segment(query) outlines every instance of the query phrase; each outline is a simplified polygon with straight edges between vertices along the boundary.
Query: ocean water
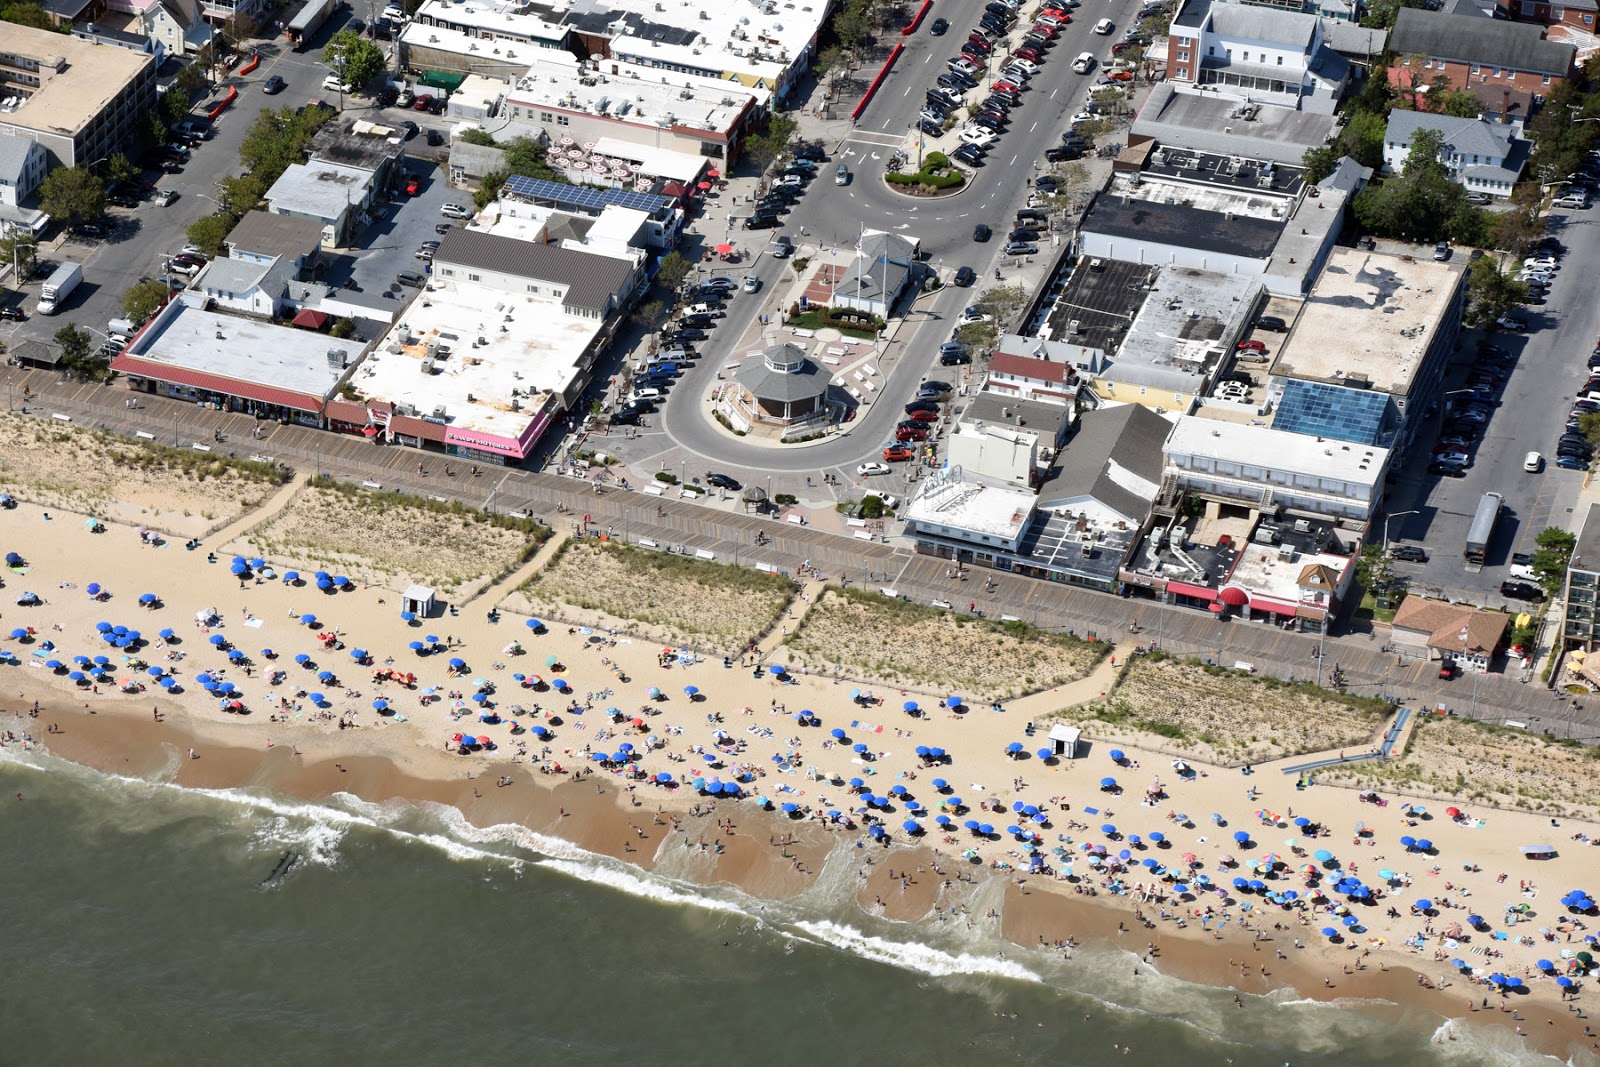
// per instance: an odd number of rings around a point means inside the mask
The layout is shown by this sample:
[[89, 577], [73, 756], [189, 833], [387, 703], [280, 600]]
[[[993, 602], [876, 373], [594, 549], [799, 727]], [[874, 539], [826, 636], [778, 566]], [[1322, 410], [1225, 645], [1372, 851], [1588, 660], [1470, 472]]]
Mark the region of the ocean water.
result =
[[[837, 903], [852, 896], [853, 858], [842, 852], [826, 863], [817, 883], [798, 899], [772, 904], [639, 871], [518, 828], [472, 829], [451, 809], [373, 805], [342, 795], [319, 805], [281, 800], [259, 792], [186, 790], [158, 781], [119, 779], [44, 756], [0, 749], [0, 999], [5, 1063], [339, 1062], [448, 1063], [489, 1056], [544, 1063], [960, 1064], [965, 1063], [1327, 1065], [1511, 1064], [1541, 1062], [1495, 1034], [1432, 1045], [1433, 1022], [1393, 1020], [1283, 996], [1236, 1010], [1230, 994], [1157, 976], [1132, 978], [1132, 957], [1115, 950], [1082, 948], [1071, 962], [998, 941], [992, 920], [958, 928], [906, 928]], [[289, 850], [304, 857], [285, 877], [262, 884]], [[969, 902], [976, 916], [1001, 899], [994, 883]]]

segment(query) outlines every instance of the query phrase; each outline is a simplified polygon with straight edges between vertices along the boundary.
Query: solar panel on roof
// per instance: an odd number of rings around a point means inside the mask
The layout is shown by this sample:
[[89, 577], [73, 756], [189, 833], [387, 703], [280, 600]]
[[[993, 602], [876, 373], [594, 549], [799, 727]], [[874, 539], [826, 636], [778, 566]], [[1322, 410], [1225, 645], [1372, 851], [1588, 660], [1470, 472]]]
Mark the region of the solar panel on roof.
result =
[[505, 189], [515, 195], [530, 199], [553, 201], [560, 205], [596, 209], [613, 206], [653, 213], [671, 204], [673, 198], [630, 190], [572, 185], [516, 175], [512, 175], [505, 184]]
[[1369, 390], [1357, 390], [1325, 383], [1291, 380], [1285, 388], [1272, 426], [1276, 429], [1367, 445], [1377, 444], [1382, 434], [1390, 400], [1388, 394]]

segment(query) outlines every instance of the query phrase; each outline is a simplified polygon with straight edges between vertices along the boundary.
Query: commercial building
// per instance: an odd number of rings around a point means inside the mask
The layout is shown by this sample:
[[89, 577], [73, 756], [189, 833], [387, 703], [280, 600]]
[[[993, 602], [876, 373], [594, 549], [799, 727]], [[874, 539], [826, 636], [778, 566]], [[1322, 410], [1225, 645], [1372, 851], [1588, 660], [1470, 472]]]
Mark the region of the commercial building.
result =
[[65, 35], [7, 23], [0, 44], [0, 136], [11, 135], [37, 142], [48, 153], [48, 165], [70, 167], [93, 163], [123, 149], [156, 102], [156, 58], [151, 53], [100, 45]]
[[614, 188], [591, 188], [512, 175], [502, 187], [500, 209], [507, 214], [520, 217], [531, 215], [531, 209], [552, 209], [571, 215], [598, 217], [613, 208], [641, 212], [644, 220], [634, 246], [668, 250], [676, 246], [686, 221], [683, 209], [673, 196]]
[[1264, 159], [1170, 147], [1148, 138], [1129, 145], [1118, 158], [1110, 183], [1094, 197], [1081, 219], [1077, 251], [1090, 258], [1150, 265], [1191, 267], [1218, 273], [1255, 276], [1275, 295], [1299, 296], [1309, 288], [1341, 229], [1350, 188], [1339, 173], [1308, 187], [1301, 168]]
[[1299, 167], [1307, 150], [1321, 146], [1336, 130], [1336, 118], [1331, 114], [1282, 106], [1271, 106], [1178, 82], [1162, 82], [1154, 86], [1130, 129], [1130, 140], [1149, 138], [1164, 146], [1182, 148], [1203, 154], [1253, 159]]
[[720, 81], [770, 92], [786, 100], [800, 76], [809, 68], [822, 22], [832, 7], [827, 2], [669, 5], [650, 0], [569, 0], [529, 5], [502, 0], [466, 4], [442, 0], [428, 0], [399, 37], [401, 66], [408, 70], [476, 74], [507, 79], [518, 78], [541, 50], [556, 50]]
[[1566, 607], [1563, 626], [1563, 635], [1566, 648], [1593, 651], [1600, 640], [1600, 504], [1591, 503], [1586, 512], [1569, 561], [1565, 587]]
[[334, 400], [327, 409], [334, 428], [486, 463], [515, 464], [525, 459], [548, 428], [572, 411], [592, 378], [593, 365], [610, 340], [625, 304], [643, 277], [643, 253], [626, 249], [584, 250], [584, 235], [560, 236], [548, 214], [535, 220], [503, 216], [489, 226], [449, 230], [435, 256], [432, 279], [352, 380], [353, 396]]
[[947, 461], [964, 469], [969, 476], [977, 475], [995, 482], [1031, 489], [1036, 488], [1074, 423], [1074, 408], [1059, 404], [1009, 397], [984, 389], [965, 404], [945, 445]]
[[1468, 190], [1507, 199], [1525, 167], [1529, 152], [1530, 143], [1517, 137], [1519, 126], [1501, 122], [1490, 122], [1481, 117], [1465, 118], [1395, 108], [1390, 113], [1384, 140], [1384, 171], [1393, 174], [1403, 170], [1417, 132], [1425, 130], [1437, 132], [1444, 139], [1436, 158], [1444, 167], [1450, 179]]
[[1164, 446], [1165, 476], [1179, 491], [1219, 505], [1267, 513], [1283, 508], [1334, 518], [1368, 519], [1379, 504], [1390, 453], [1382, 447], [1355, 445], [1265, 426], [1245, 425], [1195, 416], [1179, 417]]
[[990, 358], [984, 388], [985, 393], [1003, 399], [1071, 406], [1078, 396], [1082, 382], [1079, 369], [1098, 367], [1104, 353], [1086, 346], [1009, 334], [1002, 336]]
[[229, 234], [225, 242], [230, 259], [264, 264], [281, 259], [287, 260], [292, 267], [290, 280], [302, 280], [315, 275], [321, 263], [321, 246], [322, 230], [316, 221], [256, 210], [246, 213]]
[[743, 138], [766, 120], [770, 91], [747, 88], [737, 83], [616, 60], [579, 60], [568, 52], [550, 51], [538, 53], [507, 95], [505, 115], [512, 122], [539, 126], [560, 150], [584, 152], [575, 161], [588, 167], [588, 156], [599, 156], [595, 143], [604, 138], [731, 163], [738, 159]]
[[852, 309], [887, 319], [897, 304], [918, 278], [917, 255], [921, 240], [879, 230], [865, 230], [858, 240], [855, 257], [835, 281], [830, 299], [834, 307]]
[[1547, 40], [1544, 26], [1469, 15], [1430, 11], [1420, 8], [1401, 8], [1388, 44], [1395, 61], [1389, 75], [1392, 86], [1423, 86], [1443, 74], [1452, 87], [1470, 89], [1489, 111], [1505, 113], [1507, 100], [1519, 106], [1524, 117], [1552, 90], [1574, 74], [1576, 48], [1571, 44]]
[[1258, 4], [1246, 4], [1217, 0], [1183, 0], [1170, 25], [1167, 60], [1167, 79], [1214, 89], [1223, 94], [1256, 102], [1331, 115], [1348, 81], [1350, 68], [1343, 58], [1323, 43], [1323, 26], [1317, 15]]
[[1333, 253], [1270, 365], [1275, 408], [1273, 428], [1361, 446], [1378, 446], [1402, 463], [1408, 458], [1424, 413], [1441, 401], [1445, 369], [1460, 329], [1466, 290], [1465, 264], [1342, 248]]
[[289, 165], [266, 194], [269, 213], [311, 221], [320, 225], [324, 248], [350, 247], [373, 218], [380, 200], [404, 173], [404, 130], [358, 118], [327, 124], [313, 137], [308, 163]]
[[252, 414], [258, 417], [321, 426], [323, 409], [360, 362], [366, 345], [359, 341], [338, 339], [261, 320], [206, 309], [204, 295], [187, 291], [164, 307], [112, 362], [112, 369], [125, 376], [131, 390]]

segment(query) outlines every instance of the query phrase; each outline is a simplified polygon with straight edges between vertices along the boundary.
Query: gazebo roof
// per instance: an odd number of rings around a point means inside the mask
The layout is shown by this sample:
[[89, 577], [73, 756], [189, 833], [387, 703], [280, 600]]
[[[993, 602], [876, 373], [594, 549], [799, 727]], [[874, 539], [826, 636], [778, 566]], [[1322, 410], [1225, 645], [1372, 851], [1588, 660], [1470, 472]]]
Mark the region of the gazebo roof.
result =
[[795, 369], [786, 373], [772, 369], [765, 357], [746, 361], [735, 374], [736, 380], [760, 400], [791, 403], [824, 395], [828, 386], [827, 378], [812, 360], [803, 358]]

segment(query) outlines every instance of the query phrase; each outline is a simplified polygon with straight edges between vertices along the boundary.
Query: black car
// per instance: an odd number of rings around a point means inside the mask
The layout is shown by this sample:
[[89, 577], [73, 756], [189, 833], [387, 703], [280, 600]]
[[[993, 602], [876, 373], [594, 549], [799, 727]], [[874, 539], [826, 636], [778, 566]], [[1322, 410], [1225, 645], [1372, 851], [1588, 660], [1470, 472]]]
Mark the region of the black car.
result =
[[1019, 228], [1010, 232], [1008, 236], [1008, 240], [1014, 242], [1028, 242], [1037, 241], [1040, 235], [1038, 230], [1026, 228]]
[[781, 219], [771, 215], [759, 215], [744, 219], [743, 228], [748, 230], [771, 229], [776, 228], [781, 225]]
[[86, 222], [73, 225], [69, 227], [70, 232], [76, 236], [98, 238], [106, 236], [110, 228], [102, 224], [90, 222]]
[[779, 198], [765, 198], [757, 203], [755, 207], [755, 214], [766, 216], [776, 216], [787, 212], [793, 208], [789, 203]]
[[286, 83], [280, 75], [276, 74], [272, 74], [263, 82], [262, 89], [263, 93], [267, 95], [274, 95], [286, 87]]
[[928, 119], [923, 119], [920, 123], [920, 128], [924, 133], [934, 137], [942, 136], [944, 132], [944, 128], [942, 124]]
[[1276, 316], [1259, 316], [1253, 322], [1253, 328], [1282, 333], [1287, 331], [1287, 323], [1283, 318]]
[[681, 322], [684, 327], [704, 330], [714, 328], [717, 320], [713, 316], [704, 314], [693, 314], [684, 316]]
[[955, 285], [963, 287], [969, 287], [974, 284], [976, 278], [976, 274], [970, 266], [961, 266], [957, 271], [954, 277], [953, 281]]
[[403, 140], [409, 140], [419, 132], [419, 128], [416, 123], [410, 120], [403, 120], [396, 124], [406, 131]]
[[707, 483], [715, 487], [733, 491], [737, 491], [742, 488], [741, 483], [726, 474], [713, 472], [707, 474], [706, 479]]
[[106, 195], [106, 203], [112, 206], [124, 208], [135, 208], [139, 200], [127, 194], [113, 192]]
[[1500, 589], [1501, 595], [1508, 598], [1529, 601], [1538, 601], [1544, 598], [1543, 592], [1537, 587], [1529, 583], [1509, 580], [1502, 582]]
[[1436, 461], [1431, 463], [1428, 468], [1428, 474], [1456, 478], [1464, 478], [1466, 474], [1465, 468], [1455, 464]]
[[8, 306], [6, 307], [0, 307], [0, 320], [4, 320], [20, 322], [26, 321], [26, 315], [22, 308], [17, 306]]
[[977, 224], [974, 229], [973, 236], [974, 241], [979, 242], [987, 242], [992, 236], [992, 228], [985, 224]]
[[1051, 147], [1045, 151], [1044, 157], [1047, 162], [1056, 163], [1074, 161], [1082, 158], [1083, 153], [1079, 148], [1063, 147]]
[[1015, 97], [1000, 93], [992, 93], [983, 100], [980, 106], [985, 109], [992, 109], [1007, 113], [1019, 102]]
[[1003, 132], [1004, 122], [990, 114], [985, 113], [974, 116], [969, 120], [971, 125], [977, 126], [995, 133]]
[[1049, 175], [1041, 175], [1034, 180], [1034, 187], [1037, 189], [1047, 191], [1052, 193], [1057, 189], [1059, 184], [1053, 176]]
[[972, 358], [970, 354], [963, 352], [956, 352], [952, 351], [941, 354], [939, 361], [941, 365], [948, 366], [964, 365], [972, 363]]
[[672, 335], [673, 341], [702, 341], [707, 340], [709, 336], [704, 329], [693, 327], [687, 327], [676, 330]]
[[974, 167], [982, 165], [983, 151], [979, 146], [971, 144], [963, 144], [951, 153], [953, 158]]
[[434, 147], [442, 146], [445, 142], [444, 136], [439, 130], [433, 129], [429, 129], [426, 134], [426, 141], [427, 145]]
[[626, 410], [620, 410], [610, 417], [610, 423], [614, 426], [639, 426], [642, 421], [642, 415], [638, 411]]
[[949, 30], [949, 24], [947, 20], [943, 18], [936, 18], [930, 25], [930, 33], [934, 36], [942, 36]]
[[1425, 563], [1428, 557], [1426, 552], [1421, 546], [1403, 545], [1391, 547], [1390, 553], [1393, 559], [1406, 562]]
[[795, 155], [797, 159], [807, 160], [818, 163], [825, 162], [828, 158], [826, 153], [820, 144], [805, 144], [796, 150]]
[[1061, 135], [1062, 147], [1073, 148], [1082, 151], [1086, 151], [1092, 148], [1092, 142], [1075, 133], [1069, 131]]

